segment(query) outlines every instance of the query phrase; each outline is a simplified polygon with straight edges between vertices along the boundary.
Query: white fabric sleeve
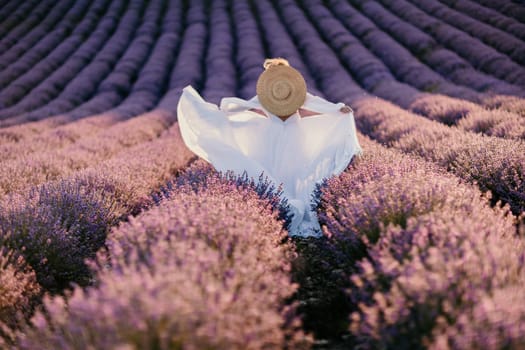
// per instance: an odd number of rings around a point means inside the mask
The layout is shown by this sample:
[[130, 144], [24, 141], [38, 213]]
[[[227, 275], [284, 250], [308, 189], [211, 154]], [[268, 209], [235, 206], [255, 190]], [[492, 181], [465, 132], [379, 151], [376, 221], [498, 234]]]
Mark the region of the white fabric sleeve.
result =
[[180, 129], [183, 140], [188, 148], [196, 154], [213, 165], [216, 170], [223, 172], [230, 170], [241, 176], [245, 171], [248, 176], [257, 180], [262, 173], [270, 180], [278, 184], [268, 171], [259, 164], [241, 152], [233, 134], [231, 123], [223, 111], [219, 109], [216, 105], [205, 101], [192, 86], [188, 86], [183, 89], [177, 109], [177, 115]]
[[202, 158], [211, 163], [209, 151], [207, 146], [212, 139], [220, 140], [222, 135], [226, 130], [226, 120], [223, 114], [216, 105], [206, 102], [193, 87], [189, 85], [184, 88], [180, 97], [177, 109], [177, 118], [183, 140], [189, 149]]

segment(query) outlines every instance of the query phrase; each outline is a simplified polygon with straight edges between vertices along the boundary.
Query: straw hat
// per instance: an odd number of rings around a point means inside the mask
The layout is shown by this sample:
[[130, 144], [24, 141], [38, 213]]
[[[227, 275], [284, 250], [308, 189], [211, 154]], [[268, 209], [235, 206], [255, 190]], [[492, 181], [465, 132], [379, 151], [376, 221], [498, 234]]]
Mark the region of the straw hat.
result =
[[257, 94], [260, 104], [270, 112], [280, 117], [286, 117], [296, 112], [303, 104], [306, 98], [306, 83], [300, 72], [290, 66], [287, 60], [280, 58], [274, 59], [266, 59], [264, 65], [265, 71], [259, 76], [256, 87]]

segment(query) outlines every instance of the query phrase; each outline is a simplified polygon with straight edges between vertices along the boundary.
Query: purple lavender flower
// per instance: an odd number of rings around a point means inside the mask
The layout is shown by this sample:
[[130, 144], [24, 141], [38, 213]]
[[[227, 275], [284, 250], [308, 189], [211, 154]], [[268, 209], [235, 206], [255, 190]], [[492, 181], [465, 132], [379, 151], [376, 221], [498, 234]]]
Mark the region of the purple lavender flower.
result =
[[[17, 326], [21, 320], [30, 315], [37, 299], [40, 295], [41, 289], [36, 279], [35, 273], [20, 254], [0, 245], [0, 321], [5, 327], [13, 328]], [[0, 339], [3, 335], [3, 331], [7, 332], [9, 330], [5, 330], [0, 327]], [[3, 246], [4, 237], [0, 237]]]
[[[436, 211], [408, 221], [407, 229], [390, 226], [377, 244], [369, 253], [370, 259], [359, 264], [360, 272], [352, 276], [353, 287], [350, 295], [358, 305], [358, 310], [352, 314], [351, 330], [361, 340], [373, 347], [400, 348], [422, 348], [428, 346], [438, 334], [453, 330], [456, 322], [470, 314], [483, 300], [483, 294], [496, 292], [516, 284], [522, 284], [524, 276], [519, 262], [524, 260], [522, 241], [513, 235], [512, 221], [493, 218], [495, 213], [475, 203], [470, 207], [476, 211], [454, 210]], [[508, 304], [499, 304], [496, 308], [498, 313], [512, 312]], [[482, 337], [483, 332], [469, 335]], [[496, 322], [487, 328], [498, 326]], [[496, 338], [499, 343], [503, 338]], [[457, 335], [459, 341], [463, 336]]]
[[525, 345], [523, 325], [525, 314], [522, 295], [523, 283], [488, 292], [481, 293], [476, 303], [470, 310], [459, 315], [454, 326], [450, 326], [434, 333], [434, 340], [428, 347], [433, 350], [444, 349], [488, 349], [493, 350], [505, 348], [518, 349]]
[[74, 180], [47, 184], [31, 191], [25, 196], [12, 196], [3, 201], [0, 211], [0, 232], [3, 241], [2, 245], [21, 253], [29, 265], [35, 270], [38, 281], [46, 290], [56, 292], [68, 287], [71, 282], [85, 285], [90, 282], [90, 275], [84, 260], [94, 256], [104, 243], [109, 228], [116, 223], [122, 210], [114, 198], [105, 196], [105, 192], [112, 187], [101, 178], [85, 177]]
[[294, 313], [294, 306], [286, 305], [286, 300], [294, 293], [296, 286], [289, 281], [290, 245], [281, 243], [287, 234], [269, 202], [260, 198], [254, 190], [234, 183], [211, 173], [210, 178], [205, 180], [206, 186], [195, 191], [194, 185], [181, 183], [158, 205], [111, 232], [108, 244], [108, 252], [99, 254], [97, 286], [87, 290], [77, 289], [66, 299], [59, 297], [45, 300], [44, 304], [48, 318], [38, 311], [31, 321], [32, 325], [17, 334], [17, 344], [22, 350], [37, 345], [50, 348], [59, 345], [74, 348], [86, 347], [109, 348], [117, 346], [169, 349], [179, 346], [192, 349], [208, 347], [223, 349], [307, 347], [307, 342], [299, 329], [300, 323]]
[[354, 103], [357, 127], [366, 134], [383, 143], [412, 154], [418, 155], [439, 164], [442, 168], [449, 170], [464, 180], [477, 184], [482, 192], [491, 191], [493, 195], [493, 203], [499, 200], [509, 204], [516, 215], [520, 214], [525, 206], [525, 184], [524, 177], [525, 161], [523, 157], [523, 141], [483, 136], [453, 128], [416, 116], [397, 107], [379, 100], [363, 99]]

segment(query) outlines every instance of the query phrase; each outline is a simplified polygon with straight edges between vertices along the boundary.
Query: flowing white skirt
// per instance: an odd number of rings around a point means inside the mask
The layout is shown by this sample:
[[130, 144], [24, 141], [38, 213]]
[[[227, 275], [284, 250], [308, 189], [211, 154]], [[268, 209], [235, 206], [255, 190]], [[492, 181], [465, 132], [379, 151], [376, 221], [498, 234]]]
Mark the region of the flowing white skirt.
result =
[[[183, 139], [188, 148], [222, 172], [230, 170], [239, 175], [247, 172], [248, 176], [257, 180], [261, 174], [277, 185], [282, 184], [283, 194], [287, 199], [293, 214], [288, 234], [302, 236], [318, 236], [322, 234], [316, 213], [311, 207], [312, 195], [316, 185], [324, 179], [341, 173], [348, 165], [354, 155], [363, 153], [357, 138], [353, 112], [345, 113], [340, 111], [343, 103], [335, 104], [308, 93], [306, 100], [302, 108], [319, 113], [313, 116], [303, 117], [296, 113], [284, 121], [269, 112], [261, 106], [256, 96], [248, 101], [234, 97], [222, 98], [220, 107], [204, 100], [192, 86], [188, 86], [183, 89], [178, 106], [178, 121]], [[264, 111], [266, 116], [249, 110], [254, 108]]]

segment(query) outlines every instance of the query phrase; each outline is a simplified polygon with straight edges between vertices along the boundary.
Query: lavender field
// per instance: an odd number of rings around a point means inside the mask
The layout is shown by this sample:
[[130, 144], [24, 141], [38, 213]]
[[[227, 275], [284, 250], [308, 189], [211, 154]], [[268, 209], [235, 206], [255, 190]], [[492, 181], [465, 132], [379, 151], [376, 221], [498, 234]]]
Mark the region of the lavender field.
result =
[[[516, 0], [11, 0], [0, 0], [0, 349], [504, 349], [525, 349], [525, 2]], [[177, 104], [183, 88], [192, 84], [206, 100], [218, 104], [222, 97], [252, 98], [266, 57], [284, 57], [304, 75], [310, 93], [352, 106], [362, 151], [342, 174], [319, 185], [312, 199], [324, 231], [321, 238], [289, 237], [287, 230], [291, 213], [280, 189], [265, 181], [216, 172], [213, 167], [194, 155], [183, 143], [177, 121]]]

